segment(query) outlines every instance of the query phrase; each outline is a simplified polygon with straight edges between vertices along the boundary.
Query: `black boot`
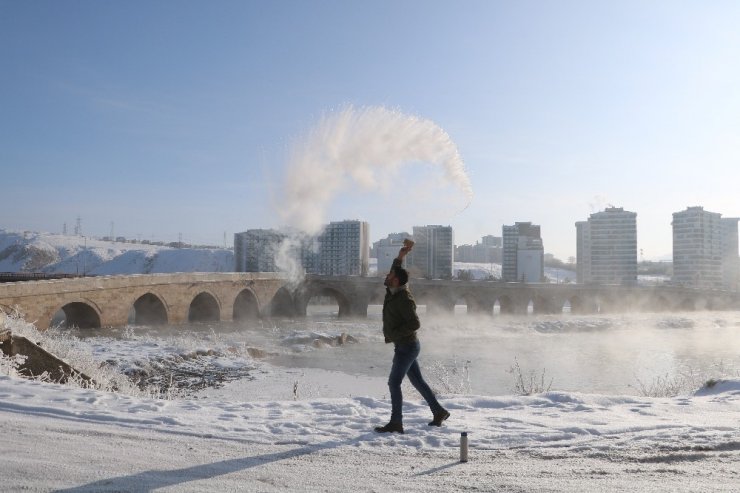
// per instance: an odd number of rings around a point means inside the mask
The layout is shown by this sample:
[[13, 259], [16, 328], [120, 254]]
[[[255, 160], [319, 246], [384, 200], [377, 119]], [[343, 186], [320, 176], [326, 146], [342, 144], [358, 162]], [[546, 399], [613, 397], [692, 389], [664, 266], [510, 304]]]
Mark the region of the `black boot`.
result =
[[404, 430], [402, 425], [403, 424], [399, 423], [390, 422], [384, 426], [375, 427], [375, 431], [379, 433], [390, 433], [395, 432], [403, 434]]
[[443, 409], [439, 412], [433, 414], [433, 420], [427, 424], [430, 426], [441, 426], [443, 421], [444, 421], [450, 417], [450, 413], [447, 410]]

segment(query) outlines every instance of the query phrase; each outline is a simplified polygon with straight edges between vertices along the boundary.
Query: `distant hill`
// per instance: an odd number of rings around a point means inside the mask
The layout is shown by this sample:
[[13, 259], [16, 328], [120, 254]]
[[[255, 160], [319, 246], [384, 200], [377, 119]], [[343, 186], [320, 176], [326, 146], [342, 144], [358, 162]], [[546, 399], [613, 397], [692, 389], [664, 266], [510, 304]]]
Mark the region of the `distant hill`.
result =
[[81, 237], [38, 232], [22, 232], [0, 230], [0, 272], [32, 272], [103, 275], [149, 273], [198, 272], [229, 272], [234, 270], [234, 257], [232, 251], [225, 249], [175, 248], [164, 246], [107, 241]]

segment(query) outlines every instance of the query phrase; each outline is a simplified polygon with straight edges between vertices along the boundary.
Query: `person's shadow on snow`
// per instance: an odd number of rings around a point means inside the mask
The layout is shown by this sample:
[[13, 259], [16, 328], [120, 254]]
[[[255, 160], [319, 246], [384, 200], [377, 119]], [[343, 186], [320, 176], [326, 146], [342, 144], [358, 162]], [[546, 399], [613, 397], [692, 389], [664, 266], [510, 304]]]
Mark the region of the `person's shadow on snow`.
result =
[[197, 465], [179, 469], [169, 470], [150, 470], [130, 475], [103, 479], [94, 482], [79, 486], [55, 490], [55, 493], [72, 493], [118, 491], [130, 491], [145, 492], [192, 481], [204, 480], [266, 464], [293, 458], [336, 447], [364, 441], [372, 437], [377, 437], [377, 433], [370, 432], [351, 439], [342, 441], [336, 440], [323, 443], [308, 445], [288, 451], [262, 455], [224, 460], [219, 462]]

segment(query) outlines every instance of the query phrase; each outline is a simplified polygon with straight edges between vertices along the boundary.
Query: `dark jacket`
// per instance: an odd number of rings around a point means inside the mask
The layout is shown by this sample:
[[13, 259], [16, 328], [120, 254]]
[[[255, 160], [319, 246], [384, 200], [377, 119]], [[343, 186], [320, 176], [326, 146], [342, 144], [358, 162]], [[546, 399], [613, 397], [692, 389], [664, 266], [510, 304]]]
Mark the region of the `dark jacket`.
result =
[[415, 341], [417, 339], [416, 332], [420, 327], [420, 322], [416, 310], [416, 304], [412, 295], [408, 289], [407, 285], [403, 285], [394, 295], [387, 287], [383, 305], [383, 332], [386, 343], [402, 344]]

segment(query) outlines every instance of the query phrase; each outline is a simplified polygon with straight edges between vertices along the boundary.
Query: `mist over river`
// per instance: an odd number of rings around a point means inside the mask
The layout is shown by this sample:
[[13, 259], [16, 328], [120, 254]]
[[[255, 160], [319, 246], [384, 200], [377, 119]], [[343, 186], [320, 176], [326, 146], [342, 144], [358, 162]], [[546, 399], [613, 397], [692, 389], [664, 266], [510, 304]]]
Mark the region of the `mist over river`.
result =
[[[420, 362], [429, 382], [438, 392], [489, 395], [513, 394], [515, 377], [520, 373], [526, 382], [533, 380], [560, 391], [609, 394], [643, 394], [657, 387], [658, 394], [673, 386], [676, 391], [690, 392], [710, 378], [740, 377], [740, 312], [695, 312], [648, 314], [513, 316], [475, 317], [467, 315], [459, 305], [454, 316], [427, 315], [424, 306], [418, 307], [422, 326], [419, 332], [422, 348]], [[236, 323], [202, 323], [171, 327], [128, 326], [122, 329], [101, 329], [70, 332], [92, 347], [96, 358], [118, 366], [132, 374], [151, 375], [159, 372], [158, 380], [189, 379], [193, 391], [253, 377], [255, 371], [276, 375], [288, 369], [319, 369], [346, 376], [353, 396], [373, 391], [350, 381], [373, 381], [375, 392], [383, 392], [393, 353], [392, 345], [384, 344], [381, 329], [380, 306], [371, 306], [367, 319], [338, 319], [335, 306], [311, 306], [306, 319], [267, 319]], [[326, 392], [314, 389], [312, 397], [323, 397]], [[511, 371], [516, 362], [521, 370]]]

